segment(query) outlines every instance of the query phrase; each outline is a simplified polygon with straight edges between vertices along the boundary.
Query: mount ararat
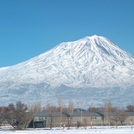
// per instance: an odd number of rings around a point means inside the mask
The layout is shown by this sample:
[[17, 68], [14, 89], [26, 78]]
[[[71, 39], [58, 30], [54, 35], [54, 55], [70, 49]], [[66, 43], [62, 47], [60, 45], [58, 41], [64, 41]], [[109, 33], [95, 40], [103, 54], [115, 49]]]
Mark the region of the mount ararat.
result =
[[20, 100], [26, 103], [34, 103], [40, 101], [44, 105], [51, 103], [56, 104], [58, 98], [63, 98], [66, 103], [71, 100], [77, 105], [85, 106], [89, 105], [100, 106], [104, 105], [105, 102], [111, 102], [115, 105], [121, 106], [125, 106], [129, 104], [133, 104], [134, 100], [134, 62], [134, 57], [130, 54], [121, 49], [113, 43], [104, 37], [95, 35], [94, 36], [86, 37], [76, 41], [70, 42], [64, 42], [58, 45], [52, 49], [46, 52], [27, 61], [20, 63], [16, 65], [2, 68], [0, 68], [0, 89], [1, 105], [6, 105], [11, 102], [15, 102]]

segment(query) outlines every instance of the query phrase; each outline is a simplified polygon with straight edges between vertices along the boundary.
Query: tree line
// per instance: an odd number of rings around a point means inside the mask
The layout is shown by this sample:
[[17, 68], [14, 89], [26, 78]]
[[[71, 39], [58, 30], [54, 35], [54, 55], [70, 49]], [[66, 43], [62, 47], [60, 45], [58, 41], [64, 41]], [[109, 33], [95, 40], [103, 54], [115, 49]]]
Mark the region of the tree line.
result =
[[[33, 118], [34, 117], [34, 113], [41, 112], [45, 112], [49, 113], [49, 118], [48, 122], [51, 128], [53, 127], [53, 123], [55, 118], [55, 113], [58, 112], [60, 113], [60, 123], [62, 117], [61, 117], [63, 113], [67, 115], [66, 116], [70, 118], [68, 121], [68, 126], [69, 128], [71, 124], [70, 119], [73, 118], [73, 113], [76, 108], [74, 105], [75, 104], [71, 101], [69, 101], [68, 106], [65, 106], [64, 103], [63, 99], [58, 99], [58, 106], [57, 106], [50, 104], [45, 105], [47, 106], [42, 107], [40, 102], [37, 102], [36, 104], [29, 106], [28, 105], [23, 103], [20, 101], [16, 102], [15, 104], [11, 103], [6, 107], [1, 107], [4, 109], [1, 109], [0, 114], [0, 125], [2, 125], [5, 121], [9, 123], [14, 129], [25, 129], [29, 123]], [[87, 107], [89, 108], [85, 109], [91, 113], [96, 112], [102, 114], [102, 119], [104, 122], [106, 118], [112, 125], [113, 122], [117, 122], [116, 123], [120, 121], [121, 125], [127, 116], [127, 112], [134, 112], [134, 105], [129, 105], [124, 108], [113, 107], [111, 102], [108, 103], [105, 103], [104, 107]], [[112, 113], [112, 115], [110, 116], [108, 115]], [[76, 125], [80, 125], [80, 121], [79, 124]]]

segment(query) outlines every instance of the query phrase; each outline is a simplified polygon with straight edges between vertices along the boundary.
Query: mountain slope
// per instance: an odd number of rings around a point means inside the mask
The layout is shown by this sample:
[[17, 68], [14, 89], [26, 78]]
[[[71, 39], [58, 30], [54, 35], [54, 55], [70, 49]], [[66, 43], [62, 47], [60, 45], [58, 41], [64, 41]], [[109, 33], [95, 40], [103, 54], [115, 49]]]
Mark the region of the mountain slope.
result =
[[[72, 99], [74, 97], [75, 102], [78, 98], [75, 99], [75, 94], [80, 91], [80, 94], [83, 94], [82, 99], [86, 95], [85, 91], [91, 96], [91, 89], [93, 89], [95, 95], [98, 91], [96, 90], [100, 89], [104, 90], [108, 89], [107, 94], [114, 89], [122, 89], [121, 92], [122, 94], [122, 90], [131, 89], [131, 87], [134, 87], [134, 57], [121, 49], [110, 41], [104, 37], [95, 35], [93, 36], [84, 38], [73, 42], [64, 42], [60, 44], [51, 50], [44, 53], [25, 62], [18, 64], [14, 66], [3, 68], [0, 69], [0, 89], [3, 93], [4, 96], [11, 93], [14, 94], [25, 95], [21, 98], [31, 97], [31, 100], [35, 95], [35, 100], [39, 97], [41, 100], [40, 96], [47, 96], [48, 99], [52, 100], [52, 95], [56, 97], [61, 95], [67, 98], [73, 94]], [[29, 95], [32, 91], [32, 96]]]

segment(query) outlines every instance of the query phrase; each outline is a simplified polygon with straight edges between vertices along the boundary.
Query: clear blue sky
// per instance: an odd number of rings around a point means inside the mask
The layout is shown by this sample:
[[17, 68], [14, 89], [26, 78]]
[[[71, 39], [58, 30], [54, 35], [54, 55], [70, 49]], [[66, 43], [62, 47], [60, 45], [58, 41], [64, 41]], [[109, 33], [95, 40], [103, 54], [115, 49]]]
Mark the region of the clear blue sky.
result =
[[128, 52], [134, 55], [134, 0], [0, 0], [0, 67], [2, 67], [16, 64], [29, 59], [42, 53], [52, 48], [62, 42], [71, 41], [77, 40], [86, 36], [97, 35], [105, 36], [117, 45]]

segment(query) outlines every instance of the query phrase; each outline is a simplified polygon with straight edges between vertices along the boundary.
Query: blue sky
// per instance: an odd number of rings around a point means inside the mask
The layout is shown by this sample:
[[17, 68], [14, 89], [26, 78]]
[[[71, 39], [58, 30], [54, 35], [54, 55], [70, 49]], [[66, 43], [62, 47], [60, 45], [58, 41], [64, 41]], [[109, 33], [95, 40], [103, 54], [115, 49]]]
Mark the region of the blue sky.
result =
[[44, 52], [52, 48], [62, 42], [72, 41], [88, 36], [95, 35], [93, 34], [104, 36], [106, 37], [121, 48], [134, 55], [134, 0], [0, 0], [0, 67], [14, 65], [23, 61], [27, 60]]

